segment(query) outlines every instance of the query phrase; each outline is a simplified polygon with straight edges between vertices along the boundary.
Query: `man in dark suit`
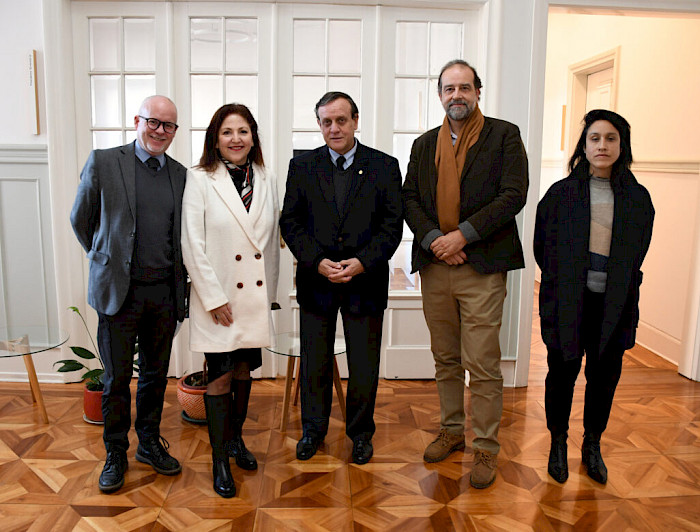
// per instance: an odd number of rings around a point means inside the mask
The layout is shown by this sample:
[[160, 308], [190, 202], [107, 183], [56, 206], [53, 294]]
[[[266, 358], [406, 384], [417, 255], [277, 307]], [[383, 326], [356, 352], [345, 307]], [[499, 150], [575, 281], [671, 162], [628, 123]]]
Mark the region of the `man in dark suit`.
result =
[[107, 453], [106, 463], [99, 479], [99, 488], [106, 493], [116, 491], [123, 485], [127, 464], [128, 434], [131, 423], [130, 385], [136, 340], [139, 346], [139, 375], [137, 392], [135, 428], [139, 441], [135, 459], [151, 465], [160, 474], [173, 475], [181, 472], [181, 465], [167, 451], [168, 444], [160, 434], [160, 424], [172, 342], [177, 322], [184, 320], [186, 276], [180, 246], [181, 205], [187, 169], [165, 154], [177, 130], [177, 111], [173, 102], [162, 95], [145, 98], [134, 120], [138, 140], [130, 144], [110, 149], [92, 151], [81, 173], [81, 180], [71, 215], [73, 229], [90, 262], [88, 293], [88, 303], [99, 313], [98, 340], [100, 355], [105, 367], [102, 409], [105, 422], [103, 436]]
[[524, 259], [514, 217], [525, 205], [528, 183], [527, 159], [517, 126], [507, 122], [483, 116], [478, 106], [481, 82], [475, 70], [463, 60], [453, 60], [443, 67], [438, 82], [438, 93], [447, 114], [442, 126], [425, 133], [414, 142], [403, 192], [406, 221], [414, 233], [412, 270], [421, 274], [424, 312], [430, 333], [441, 411], [439, 436], [425, 450], [424, 461], [441, 462], [454, 451], [465, 447], [464, 429], [465, 425], [464, 396], [465, 370], [469, 371], [470, 381], [472, 425], [476, 436], [473, 442], [474, 460], [470, 481], [475, 488], [485, 488], [494, 482], [496, 470], [496, 456], [500, 449], [497, 437], [502, 411], [502, 380], [499, 335], [506, 288], [506, 271], [524, 267]]
[[290, 160], [284, 203], [280, 224], [282, 235], [298, 261], [296, 275], [297, 298], [300, 308], [302, 407], [303, 436], [297, 446], [297, 459], [307, 460], [313, 456], [327, 433], [332, 399], [333, 349], [338, 309], [342, 315], [349, 371], [346, 433], [353, 441], [352, 460], [359, 465], [368, 462], [373, 454], [371, 439], [375, 431], [373, 416], [377, 388], [383, 314], [388, 298], [389, 260], [397, 248], [402, 234], [401, 199], [401, 178], [398, 161], [394, 158], [357, 142], [354, 136], [359, 120], [358, 108], [350, 96], [340, 92], [328, 92], [316, 103], [316, 114], [326, 145]]

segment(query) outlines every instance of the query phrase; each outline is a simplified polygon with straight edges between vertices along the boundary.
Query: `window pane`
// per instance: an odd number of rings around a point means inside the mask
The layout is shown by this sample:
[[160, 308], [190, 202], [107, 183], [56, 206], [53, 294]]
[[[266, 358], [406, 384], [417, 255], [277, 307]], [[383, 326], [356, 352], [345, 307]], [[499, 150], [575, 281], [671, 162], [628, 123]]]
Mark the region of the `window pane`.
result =
[[105, 76], [91, 76], [92, 116], [92, 123], [93, 127], [122, 127], [121, 117], [120, 75], [107, 75]]
[[425, 93], [426, 81], [422, 79], [395, 79], [395, 90], [394, 129], [400, 130], [425, 130], [425, 114], [426, 95]]
[[427, 74], [428, 70], [427, 53], [427, 45], [428, 23], [404, 22], [398, 22], [396, 29], [396, 74]]
[[292, 142], [293, 150], [309, 150], [314, 149], [325, 144], [321, 133], [319, 132], [294, 132], [292, 135]]
[[191, 154], [191, 162], [190, 166], [198, 164], [201, 157], [203, 151], [205, 135], [206, 131], [192, 131], [191, 134], [192, 151]]
[[324, 73], [326, 52], [325, 47], [325, 20], [294, 20], [294, 71], [300, 73]]
[[398, 159], [402, 176], [405, 178], [407, 173], [408, 163], [410, 159], [410, 152], [414, 141], [420, 134], [393, 134], [393, 148], [392, 155]]
[[93, 131], [93, 149], [102, 149], [120, 146], [125, 142], [122, 139], [122, 131]]
[[461, 57], [462, 24], [448, 23], [435, 23], [431, 24], [430, 35], [430, 74], [437, 75], [444, 64], [453, 59]]
[[257, 19], [226, 19], [226, 71], [231, 72], [258, 72], [258, 40]]
[[200, 75], [196, 76], [191, 76], [192, 118], [192, 126], [197, 127], [207, 127], [215, 111], [222, 105], [223, 89], [223, 81], [221, 76], [213, 75]]
[[90, 45], [91, 71], [111, 71], [120, 70], [120, 61], [119, 56], [120, 42], [119, 19], [98, 19], [94, 18], [89, 20], [90, 30]]
[[124, 19], [124, 69], [127, 71], [155, 71], [155, 22], [153, 18], [143, 19]]
[[440, 125], [441, 125], [444, 119], [445, 112], [439, 97], [437, 90], [437, 79], [431, 79], [429, 82], [428, 99], [428, 124], [427, 129], [431, 129]]
[[126, 138], [125, 143], [130, 143], [136, 140], [136, 131], [134, 130], [126, 130], [125, 133]]
[[329, 72], [334, 73], [360, 73], [361, 69], [361, 49], [362, 27], [361, 21], [342, 21], [334, 20], [329, 22]]
[[124, 124], [131, 125], [133, 116], [137, 114], [141, 103], [145, 98], [156, 93], [155, 82], [155, 76], [151, 75], [125, 75], [125, 117]]
[[325, 88], [325, 78], [321, 77], [294, 77], [293, 100], [293, 128], [318, 128], [314, 110], [316, 103], [326, 91]]
[[226, 76], [226, 96], [225, 101], [228, 103], [241, 103], [245, 105], [250, 109], [257, 122], [258, 118], [258, 100], [257, 95], [258, 93], [257, 76]]
[[[361, 81], [359, 77], [329, 77], [328, 84], [328, 91], [339, 91], [344, 92], [352, 97], [360, 110], [362, 109], [361, 102]], [[321, 93], [316, 100], [320, 99]]]
[[222, 26], [222, 22], [220, 18], [214, 19], [191, 19], [191, 31], [190, 35], [191, 43], [191, 70], [196, 71], [208, 71], [213, 70], [220, 71], [223, 65]]

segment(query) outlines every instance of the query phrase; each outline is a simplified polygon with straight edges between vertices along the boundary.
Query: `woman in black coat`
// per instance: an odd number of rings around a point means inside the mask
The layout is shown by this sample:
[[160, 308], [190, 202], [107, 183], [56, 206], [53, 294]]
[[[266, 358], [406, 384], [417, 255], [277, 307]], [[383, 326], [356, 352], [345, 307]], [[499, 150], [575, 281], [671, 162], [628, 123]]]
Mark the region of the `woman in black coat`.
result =
[[608, 110], [592, 110], [584, 118], [584, 128], [569, 163], [571, 174], [551, 187], [538, 205], [534, 241], [535, 258], [542, 271], [539, 301], [542, 336], [548, 350], [548, 373], [545, 383], [545, 406], [547, 423], [552, 439], [548, 467], [549, 474], [561, 484], [568, 478], [567, 435], [574, 388], [585, 351], [586, 357], [586, 380], [582, 461], [590, 478], [604, 484], [607, 480], [607, 470], [600, 452], [600, 438], [607, 425], [615, 390], [620, 377], [623, 352], [634, 345], [639, 316], [639, 288], [642, 281], [641, 265], [650, 244], [654, 211], [649, 193], [635, 178], [629, 169], [632, 160], [629, 123], [621, 116]]

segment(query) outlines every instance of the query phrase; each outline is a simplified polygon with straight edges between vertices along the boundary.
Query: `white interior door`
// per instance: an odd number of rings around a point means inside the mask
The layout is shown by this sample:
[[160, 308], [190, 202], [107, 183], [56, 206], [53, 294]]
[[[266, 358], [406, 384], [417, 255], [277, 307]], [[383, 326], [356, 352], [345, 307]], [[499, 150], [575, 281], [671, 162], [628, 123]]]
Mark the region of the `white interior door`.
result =
[[612, 110], [613, 68], [605, 68], [607, 69], [592, 73], [587, 76], [586, 99], [586, 112], [595, 109], [599, 109]]

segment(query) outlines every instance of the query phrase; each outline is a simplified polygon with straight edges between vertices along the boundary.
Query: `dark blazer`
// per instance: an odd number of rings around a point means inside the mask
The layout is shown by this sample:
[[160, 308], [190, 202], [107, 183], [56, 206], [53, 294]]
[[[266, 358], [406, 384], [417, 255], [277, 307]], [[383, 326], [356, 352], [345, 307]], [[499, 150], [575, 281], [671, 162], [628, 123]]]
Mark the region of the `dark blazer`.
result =
[[[108, 315], [116, 315], [125, 300], [130, 284], [130, 271], [135, 241], [136, 221], [135, 149], [133, 143], [121, 147], [92, 151], [81, 173], [81, 179], [70, 217], [74, 231], [90, 262], [88, 290], [88, 303], [99, 312]], [[186, 168], [166, 154], [166, 159], [174, 196], [173, 245], [175, 292], [179, 322], [185, 319], [185, 307], [186, 272], [183, 264], [180, 244], [181, 222], [181, 207], [186, 175]]]
[[[581, 333], [583, 299], [589, 266], [590, 206], [589, 178], [580, 163], [571, 175], [553, 185], [538, 204], [534, 238], [534, 250], [535, 258], [542, 271], [539, 299], [542, 337], [547, 346], [562, 351], [565, 360], [575, 359], [582, 354]], [[611, 183], [614, 194], [614, 215], [599, 350], [600, 354], [612, 341], [617, 348], [628, 349], [634, 346], [639, 316], [639, 288], [642, 281], [641, 266], [650, 244], [654, 214], [654, 209], [648, 191], [638, 183], [631, 172], [626, 171]]]
[[[481, 274], [507, 271], [524, 267], [524, 258], [514, 216], [525, 206], [528, 184], [528, 166], [526, 153], [517, 126], [501, 120], [485, 117], [485, 122], [478, 140], [468, 151], [461, 179], [461, 193], [460, 223], [467, 220], [482, 239], [467, 244], [464, 248], [468, 263]], [[414, 141], [403, 191], [404, 213], [408, 225], [415, 235], [412, 252], [412, 272], [417, 271], [433, 260], [433, 254], [421, 247], [420, 243], [429, 232], [439, 228], [436, 204], [437, 171], [435, 157], [439, 127], [425, 133]]]
[[[386, 308], [388, 295], [389, 260], [399, 245], [402, 233], [401, 192], [401, 176], [397, 160], [393, 157], [358, 143], [353, 163], [345, 213], [341, 214], [335, 202], [332, 164], [328, 148], [324, 146], [292, 159], [289, 166], [284, 203], [280, 221], [281, 233], [298, 262], [296, 276], [297, 299], [301, 307], [311, 312], [324, 313], [338, 308], [341, 301], [345, 309], [356, 314], [376, 314]], [[337, 262], [352, 257], [359, 259], [366, 271], [344, 284], [334, 284], [317, 272], [318, 265], [324, 257]]]

